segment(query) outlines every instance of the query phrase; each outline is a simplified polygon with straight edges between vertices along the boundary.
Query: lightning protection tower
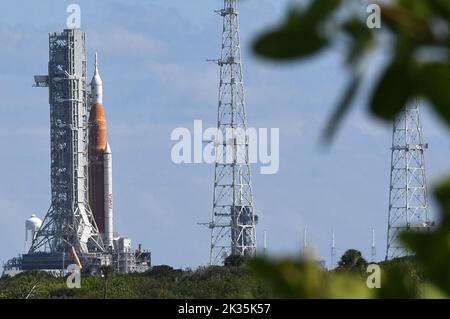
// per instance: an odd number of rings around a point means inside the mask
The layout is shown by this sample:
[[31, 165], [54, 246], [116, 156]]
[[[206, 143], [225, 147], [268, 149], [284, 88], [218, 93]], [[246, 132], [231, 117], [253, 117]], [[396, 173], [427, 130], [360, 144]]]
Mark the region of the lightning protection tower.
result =
[[417, 98], [414, 104], [406, 106], [394, 121], [392, 143], [390, 186], [389, 212], [387, 238], [386, 260], [407, 255], [409, 254], [399, 241], [399, 234], [405, 230], [427, 230], [431, 227], [426, 179], [424, 159], [424, 152], [428, 147], [423, 140], [420, 111], [420, 104]]
[[371, 253], [371, 261], [374, 262], [375, 262], [376, 258], [376, 251], [375, 234], [375, 229], [372, 229], [372, 236]]
[[335, 233], [333, 229], [332, 233], [331, 250], [330, 266], [330, 270], [333, 269], [334, 269], [336, 262], [336, 248], [335, 237]]
[[214, 141], [216, 157], [212, 220], [209, 225], [211, 231], [210, 264], [220, 264], [228, 255], [236, 255], [253, 256], [256, 252], [256, 232], [255, 228], [257, 217], [254, 212], [251, 176], [251, 168], [249, 162], [246, 113], [244, 101], [244, 89], [241, 58], [237, 0], [225, 0], [223, 9], [216, 11], [223, 19], [222, 49], [221, 58], [216, 61], [220, 68], [219, 102], [217, 123], [218, 131], [218, 136], [223, 136], [222, 141], [218, 138]]
[[45, 252], [67, 258], [67, 253], [74, 251], [80, 255], [100, 252], [104, 252], [104, 246], [88, 202], [87, 116], [86, 59], [85, 32], [78, 30], [65, 30], [61, 33], [53, 33], [49, 35], [49, 53], [48, 76], [35, 76], [36, 87], [49, 87], [51, 150], [51, 205], [31, 247], [28, 256], [39, 256], [38, 252]]

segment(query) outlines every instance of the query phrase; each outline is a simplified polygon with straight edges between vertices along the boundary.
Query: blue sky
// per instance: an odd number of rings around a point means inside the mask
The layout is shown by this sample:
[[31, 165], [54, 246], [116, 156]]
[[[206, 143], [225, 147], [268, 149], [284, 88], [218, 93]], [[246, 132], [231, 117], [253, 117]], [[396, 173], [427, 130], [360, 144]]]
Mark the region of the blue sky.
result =
[[[82, 11], [82, 27], [87, 33], [91, 77], [94, 51], [99, 51], [108, 124], [108, 138], [114, 153], [115, 230], [152, 251], [154, 264], [168, 264], [178, 267], [194, 267], [207, 264], [209, 255], [209, 231], [196, 223], [210, 220], [212, 204], [213, 165], [174, 165], [170, 158], [172, 129], [180, 126], [192, 128], [194, 119], [202, 119], [207, 126], [215, 125], [217, 107], [218, 67], [204, 61], [219, 57], [221, 20], [213, 11], [221, 6], [220, 0], [144, 0], [106, 1], [77, 1]], [[335, 229], [338, 256], [348, 248], [358, 249], [370, 258], [371, 228], [375, 228], [379, 260], [384, 257], [387, 218], [391, 133], [391, 127], [366, 115], [366, 99], [360, 95], [354, 110], [344, 123], [331, 147], [325, 148], [319, 144], [319, 137], [337, 98], [348, 79], [340, 50], [329, 52], [307, 62], [278, 65], [256, 58], [249, 49], [253, 38], [268, 26], [280, 20], [288, 0], [247, 0], [241, 4], [241, 31], [249, 126], [280, 128], [280, 172], [275, 175], [259, 175], [254, 167], [254, 193], [256, 209], [259, 215], [258, 234], [261, 243], [263, 230], [268, 230], [269, 250], [274, 255], [296, 255], [301, 250], [303, 229], [307, 224], [310, 242], [322, 259], [329, 261], [331, 233]], [[24, 220], [34, 212], [43, 219], [50, 203], [49, 122], [48, 91], [32, 88], [33, 74], [46, 74], [48, 55], [48, 33], [65, 28], [67, 5], [76, 1], [18, 1], [1, 4], [0, 40], [0, 262], [16, 255], [24, 249]], [[430, 184], [449, 168], [450, 144], [446, 130], [425, 105], [423, 115], [424, 134], [430, 148], [426, 155], [426, 165]], [[371, 80], [377, 79], [377, 67], [383, 64], [384, 56], [380, 53], [374, 56], [367, 72]]]

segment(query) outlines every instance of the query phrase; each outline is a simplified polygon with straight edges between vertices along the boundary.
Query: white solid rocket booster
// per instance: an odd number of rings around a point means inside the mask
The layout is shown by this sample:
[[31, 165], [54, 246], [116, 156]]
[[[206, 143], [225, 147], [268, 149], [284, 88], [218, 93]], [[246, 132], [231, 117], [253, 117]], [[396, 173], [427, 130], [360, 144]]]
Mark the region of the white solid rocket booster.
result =
[[108, 142], [103, 155], [104, 163], [104, 197], [105, 225], [105, 239], [107, 247], [113, 247], [113, 203], [112, 180], [112, 152]]

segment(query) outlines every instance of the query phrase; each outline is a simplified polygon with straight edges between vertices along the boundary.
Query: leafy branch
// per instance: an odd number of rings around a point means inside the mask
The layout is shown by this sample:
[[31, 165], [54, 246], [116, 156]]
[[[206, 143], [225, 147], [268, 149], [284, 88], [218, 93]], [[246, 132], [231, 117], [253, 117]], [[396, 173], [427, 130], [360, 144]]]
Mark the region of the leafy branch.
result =
[[[383, 121], [391, 121], [412, 99], [421, 98], [427, 100], [434, 111], [446, 124], [450, 125], [450, 32], [450, 0], [394, 0], [377, 4], [380, 9], [381, 29], [369, 28], [367, 23], [366, 6], [359, 0], [312, 0], [305, 6], [291, 7], [281, 24], [263, 33], [254, 43], [254, 51], [261, 57], [279, 62], [308, 59], [333, 48], [344, 38], [346, 45], [346, 63], [351, 79], [331, 117], [324, 133], [325, 140], [330, 141], [340, 123], [345, 117], [361, 90], [361, 84], [365, 79], [367, 65], [371, 64], [374, 57], [369, 53], [382, 49], [389, 53], [389, 59], [379, 78], [371, 87], [368, 94], [368, 111]], [[420, 282], [412, 280], [410, 274], [401, 268], [394, 267], [383, 272], [382, 288], [375, 291], [363, 287], [363, 279], [357, 275], [324, 272], [312, 261], [307, 258], [297, 261], [272, 261], [258, 258], [250, 264], [255, 272], [271, 284], [276, 294], [281, 297], [320, 298], [365, 298], [370, 297], [387, 298], [450, 297], [450, 177], [435, 188], [435, 196], [441, 207], [442, 223], [429, 233], [407, 232], [400, 236], [405, 246], [415, 253], [417, 262], [423, 269], [426, 279]]]
[[[366, 66], [371, 64], [373, 57], [369, 53], [386, 45], [390, 54], [389, 60], [381, 76], [371, 89], [369, 108], [371, 113], [384, 120], [391, 121], [409, 101], [417, 97], [422, 97], [429, 101], [431, 106], [446, 123], [450, 125], [450, 90], [446, 87], [450, 80], [450, 2], [443, 0], [398, 0], [388, 4], [378, 4], [381, 11], [382, 29], [368, 28], [367, 23], [366, 7], [358, 0], [314, 0], [305, 7], [296, 6], [290, 8], [284, 21], [278, 26], [262, 34], [254, 43], [254, 50], [259, 56], [276, 61], [285, 61], [300, 60], [316, 56], [326, 50], [332, 49], [341, 39], [346, 39], [347, 47], [346, 58], [348, 69], [352, 75], [350, 82], [329, 122], [325, 134], [327, 141], [331, 138], [361, 89], [360, 85], [364, 80]], [[385, 36], [388, 41], [381, 41]]]

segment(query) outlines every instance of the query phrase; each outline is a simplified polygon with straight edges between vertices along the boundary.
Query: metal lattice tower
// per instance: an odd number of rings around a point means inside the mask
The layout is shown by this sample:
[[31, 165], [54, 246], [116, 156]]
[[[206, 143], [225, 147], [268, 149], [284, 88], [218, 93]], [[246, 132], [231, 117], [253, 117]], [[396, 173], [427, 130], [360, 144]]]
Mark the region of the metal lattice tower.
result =
[[424, 152], [429, 146], [423, 142], [419, 100], [417, 99], [413, 105], [405, 107], [395, 120], [393, 128], [390, 186], [389, 213], [388, 224], [387, 241], [386, 260], [410, 254], [401, 244], [398, 239], [399, 234], [405, 230], [428, 230], [432, 224], [430, 220], [424, 158]]
[[53, 33], [49, 35], [49, 55], [48, 76], [36, 76], [35, 80], [38, 87], [49, 87], [50, 120], [51, 134], [51, 185], [52, 203], [29, 251], [30, 254], [40, 251], [55, 253], [62, 253], [69, 252], [72, 247], [80, 254], [104, 251], [104, 247], [88, 202], [88, 166], [87, 145], [88, 141], [87, 122], [88, 106], [86, 86], [87, 82], [85, 34], [82, 30], [65, 30], [61, 33]]
[[237, 0], [225, 0], [223, 9], [216, 12], [223, 17], [222, 54], [220, 59], [216, 61], [220, 67], [220, 78], [218, 116], [218, 135], [224, 136], [223, 140], [216, 139], [215, 144], [216, 159], [212, 221], [209, 225], [211, 229], [211, 239], [210, 264], [220, 264], [228, 255], [238, 255], [253, 256], [256, 252], [256, 231], [255, 227], [257, 218], [254, 212], [251, 178], [251, 168], [249, 164], [248, 139], [246, 135], [247, 121], [244, 100], [244, 89], [242, 69], [237, 4]]

